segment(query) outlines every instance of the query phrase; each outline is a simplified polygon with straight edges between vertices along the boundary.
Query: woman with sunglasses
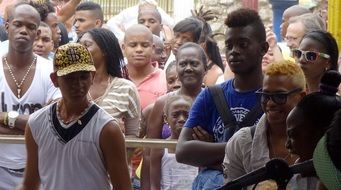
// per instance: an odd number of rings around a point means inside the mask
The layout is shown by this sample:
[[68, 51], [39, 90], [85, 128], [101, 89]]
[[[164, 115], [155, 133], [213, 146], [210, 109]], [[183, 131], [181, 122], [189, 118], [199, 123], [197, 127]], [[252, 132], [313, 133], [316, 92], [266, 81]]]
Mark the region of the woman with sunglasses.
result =
[[306, 77], [307, 85], [307, 92], [310, 93], [314, 92], [319, 91], [319, 84], [322, 77], [324, 73], [328, 70], [338, 70], [338, 58], [339, 52], [337, 44], [335, 39], [329, 32], [323, 31], [313, 31], [306, 34], [302, 39], [300, 43], [299, 48], [293, 51], [293, 56], [304, 72]]
[[[257, 92], [260, 96], [261, 103], [264, 114], [256, 126], [253, 135], [252, 128], [247, 127], [240, 129], [228, 142], [226, 146], [224, 162], [223, 162], [225, 178], [226, 183], [263, 166], [272, 158], [281, 158], [286, 160], [289, 164], [293, 164], [297, 158], [292, 157], [285, 147], [286, 137], [286, 120], [287, 116], [291, 110], [301, 99], [306, 94], [305, 90], [306, 88], [305, 77], [301, 68], [295, 63], [288, 61], [281, 61], [269, 64], [264, 73], [263, 88]], [[263, 189], [265, 184], [259, 184], [256, 188]]]

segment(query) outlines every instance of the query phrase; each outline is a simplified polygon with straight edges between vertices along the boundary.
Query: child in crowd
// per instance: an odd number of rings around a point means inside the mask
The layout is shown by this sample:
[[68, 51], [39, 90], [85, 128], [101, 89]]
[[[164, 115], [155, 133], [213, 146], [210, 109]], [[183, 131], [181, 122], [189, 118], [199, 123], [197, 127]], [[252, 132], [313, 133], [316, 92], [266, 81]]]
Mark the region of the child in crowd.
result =
[[[318, 142], [329, 128], [332, 122], [334, 114], [341, 109], [341, 98], [336, 94], [338, 91], [338, 87], [341, 81], [341, 76], [339, 72], [330, 70], [323, 75], [320, 85], [320, 91], [312, 93], [304, 97], [290, 113], [287, 119], [287, 139], [286, 146], [290, 153], [293, 154], [298, 155], [299, 159], [295, 163], [300, 163], [313, 158], [313, 153]], [[291, 186], [290, 189], [318, 189], [318, 181], [315, 177], [305, 176], [307, 180], [303, 181], [301, 175], [295, 175], [291, 180], [297, 181], [297, 186]]]
[[302, 162], [312, 158], [313, 152], [317, 143], [328, 129], [332, 121], [335, 112], [341, 109], [341, 97], [336, 94], [338, 91], [338, 87], [341, 81], [341, 76], [339, 72], [330, 70], [325, 73], [321, 80], [320, 91], [308, 95], [302, 99], [290, 113], [287, 118], [287, 139], [286, 146], [290, 153], [298, 155], [299, 159], [295, 162]]
[[[182, 190], [191, 189], [192, 183], [198, 172], [198, 168], [184, 164], [182, 164], [177, 162], [175, 156], [175, 149], [165, 148], [166, 149], [156, 151], [151, 157], [151, 172], [150, 176], [151, 182], [151, 189], [164, 190], [168, 189], [175, 190], [180, 189]], [[168, 98], [164, 107], [164, 121], [170, 126], [171, 134], [168, 140], [176, 140], [179, 136], [182, 129], [188, 117], [188, 113], [191, 107], [192, 103], [192, 99], [186, 96], [175, 95]]]
[[40, 24], [38, 28], [38, 34], [33, 44], [33, 52], [37, 54], [38, 55], [50, 60], [53, 60], [53, 56], [54, 56], [53, 52], [52, 52], [54, 48], [54, 43], [52, 37], [52, 32], [49, 26], [44, 22], [40, 22]]
[[[177, 72], [176, 69], [176, 61], [174, 61], [170, 63], [166, 70], [167, 91], [168, 92], [172, 92], [180, 88], [181, 83], [180, 82], [178, 78]], [[164, 123], [162, 130], [162, 139], [166, 139], [167, 138], [171, 135], [171, 131], [169, 125], [166, 123]]]
[[166, 70], [165, 70], [167, 85], [167, 93], [174, 91], [180, 88], [182, 86], [180, 86], [181, 84], [178, 78], [178, 74], [176, 70], [176, 61], [172, 61], [168, 66]]

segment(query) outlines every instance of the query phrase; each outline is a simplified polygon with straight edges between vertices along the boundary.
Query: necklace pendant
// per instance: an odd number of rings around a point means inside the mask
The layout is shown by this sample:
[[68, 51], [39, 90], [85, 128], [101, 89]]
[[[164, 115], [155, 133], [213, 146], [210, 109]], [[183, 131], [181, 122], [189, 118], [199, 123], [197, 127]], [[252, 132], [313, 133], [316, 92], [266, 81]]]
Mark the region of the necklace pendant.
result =
[[17, 88], [17, 94], [18, 98], [22, 97], [20, 96], [21, 94], [21, 89], [19, 88]]
[[82, 123], [80, 119], [77, 120], [79, 121], [77, 121], [79, 125], [82, 125]]

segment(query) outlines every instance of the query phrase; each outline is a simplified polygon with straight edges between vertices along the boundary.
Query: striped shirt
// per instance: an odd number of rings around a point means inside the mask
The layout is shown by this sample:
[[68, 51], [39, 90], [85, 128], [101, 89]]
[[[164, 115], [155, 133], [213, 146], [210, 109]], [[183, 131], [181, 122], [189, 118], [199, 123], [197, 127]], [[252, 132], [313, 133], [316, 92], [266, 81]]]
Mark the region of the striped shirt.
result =
[[113, 117], [118, 120], [124, 117], [125, 125], [125, 135], [129, 135], [136, 136], [138, 135], [138, 128], [141, 115], [141, 110], [138, 92], [135, 84], [128, 80], [121, 78], [115, 77], [108, 86], [104, 94], [100, 97], [93, 101], [106, 111]]

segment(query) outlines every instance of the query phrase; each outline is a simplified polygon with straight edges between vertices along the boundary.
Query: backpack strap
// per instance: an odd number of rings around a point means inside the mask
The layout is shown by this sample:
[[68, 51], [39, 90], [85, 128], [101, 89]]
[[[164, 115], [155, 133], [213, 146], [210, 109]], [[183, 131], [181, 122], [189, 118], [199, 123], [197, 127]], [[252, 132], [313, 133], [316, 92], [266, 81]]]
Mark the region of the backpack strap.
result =
[[239, 123], [239, 126], [242, 127], [249, 126], [253, 126], [257, 120], [263, 113], [263, 112], [260, 101], [259, 99], [256, 104], [248, 113], [245, 117], [242, 122]]
[[234, 127], [236, 127], [237, 123], [229, 108], [229, 106], [225, 98], [223, 90], [219, 85], [215, 85], [213, 86], [209, 86], [208, 89], [210, 92], [214, 101], [216, 107], [220, 116], [223, 121], [225, 128]]
[[238, 123], [237, 122], [230, 109], [228, 103], [225, 98], [223, 90], [219, 85], [215, 85], [213, 86], [209, 86], [208, 88], [211, 94], [214, 101], [216, 107], [220, 116], [223, 121], [225, 128], [227, 128], [231, 127], [235, 130], [243, 127], [254, 126], [254, 125], [256, 121], [263, 113], [263, 112], [260, 101], [257, 101], [256, 105], [251, 109], [245, 117], [242, 122]]
[[255, 132], [256, 128], [257, 125], [254, 125], [250, 127], [251, 138], [253, 139], [254, 137]]

